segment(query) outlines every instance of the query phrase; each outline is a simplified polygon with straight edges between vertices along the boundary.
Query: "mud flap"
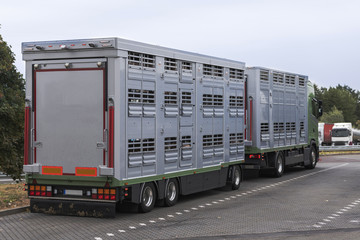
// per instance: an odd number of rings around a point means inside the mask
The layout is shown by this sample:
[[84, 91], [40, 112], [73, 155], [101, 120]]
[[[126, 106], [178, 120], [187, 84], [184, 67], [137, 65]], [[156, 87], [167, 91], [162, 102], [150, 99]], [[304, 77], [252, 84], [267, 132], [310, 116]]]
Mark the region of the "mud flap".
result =
[[112, 218], [114, 218], [116, 213], [116, 204], [114, 203], [93, 202], [77, 201], [58, 200], [38, 199], [30, 199], [30, 211], [33, 213], [43, 213], [57, 215], [77, 216], [86, 217]]
[[310, 148], [305, 148], [304, 151], [304, 166], [306, 166], [310, 165]]

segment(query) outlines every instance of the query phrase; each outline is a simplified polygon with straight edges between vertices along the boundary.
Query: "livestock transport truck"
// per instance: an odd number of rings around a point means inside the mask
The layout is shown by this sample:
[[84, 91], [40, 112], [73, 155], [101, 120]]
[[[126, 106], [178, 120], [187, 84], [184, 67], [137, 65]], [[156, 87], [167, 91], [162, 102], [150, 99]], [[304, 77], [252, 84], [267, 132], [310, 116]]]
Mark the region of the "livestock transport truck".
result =
[[116, 38], [34, 42], [22, 43], [23, 58], [26, 62], [26, 84], [24, 170], [26, 177], [31, 212], [102, 217], [114, 217], [117, 204], [128, 203], [138, 204], [139, 212], [150, 212], [155, 204], [171, 206], [177, 202], [179, 195], [186, 195], [228, 185], [234, 190], [239, 188], [242, 177], [243, 169], [272, 169], [274, 176], [281, 176], [286, 165], [302, 165], [308, 168], [314, 168], [318, 159], [317, 120], [321, 107], [314, 97], [312, 85], [305, 76], [262, 68], [246, 68], [244, 63], [187, 52]]

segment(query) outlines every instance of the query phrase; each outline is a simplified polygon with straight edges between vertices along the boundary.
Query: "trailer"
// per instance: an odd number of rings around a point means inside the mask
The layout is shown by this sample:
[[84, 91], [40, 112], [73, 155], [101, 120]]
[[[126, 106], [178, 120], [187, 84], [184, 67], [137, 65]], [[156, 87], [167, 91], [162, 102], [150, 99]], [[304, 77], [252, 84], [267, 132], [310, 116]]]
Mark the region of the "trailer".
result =
[[249, 134], [246, 144], [244, 169], [263, 169], [270, 170], [275, 177], [281, 177], [286, 167], [300, 165], [306, 168], [313, 169], [316, 165], [319, 155], [318, 132], [318, 119], [322, 113], [322, 109], [321, 102], [315, 99], [313, 84], [309, 81], [307, 76], [303, 75], [280, 71], [259, 67], [255, 67], [246, 69], [247, 79], [247, 106], [249, 106], [249, 111], [247, 122], [250, 122], [246, 129]]
[[331, 137], [331, 131], [334, 125], [333, 123], [320, 123], [318, 124], [319, 138], [319, 145], [325, 146], [329, 146], [332, 144]]
[[[171, 206], [177, 203], [179, 195], [186, 195], [228, 185], [233, 190], [239, 189], [245, 166], [255, 166], [280, 169], [274, 159], [283, 159], [285, 164], [301, 164], [309, 168], [314, 168], [318, 157], [317, 132], [312, 130], [319, 114], [311, 112], [321, 109], [314, 98], [310, 83], [305, 76], [282, 73], [285, 80], [282, 85], [275, 83], [275, 71], [261, 68], [246, 69], [245, 63], [182, 51], [116, 38], [32, 42], [22, 43], [23, 58], [26, 62], [26, 84], [24, 165], [31, 212], [100, 217], [114, 217], [116, 206], [126, 202], [137, 204], [140, 212], [150, 212], [156, 203], [165, 206]], [[285, 107], [285, 100], [279, 95], [293, 99], [290, 105]], [[291, 86], [287, 83], [289, 74]], [[284, 101], [282, 105], [276, 101]]]
[[355, 145], [359, 145], [360, 143], [360, 130], [358, 129], [354, 129], [354, 128], [352, 129], [353, 135], [353, 144]]

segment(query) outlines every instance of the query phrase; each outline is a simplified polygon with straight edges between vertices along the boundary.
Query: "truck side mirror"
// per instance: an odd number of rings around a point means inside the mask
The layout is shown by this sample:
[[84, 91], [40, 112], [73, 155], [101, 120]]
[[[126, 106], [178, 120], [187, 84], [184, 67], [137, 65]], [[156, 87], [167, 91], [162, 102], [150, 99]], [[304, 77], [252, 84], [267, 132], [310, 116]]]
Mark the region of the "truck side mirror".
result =
[[318, 111], [318, 118], [322, 116], [323, 114], [322, 101], [320, 100], [318, 100], [318, 108], [319, 106]]

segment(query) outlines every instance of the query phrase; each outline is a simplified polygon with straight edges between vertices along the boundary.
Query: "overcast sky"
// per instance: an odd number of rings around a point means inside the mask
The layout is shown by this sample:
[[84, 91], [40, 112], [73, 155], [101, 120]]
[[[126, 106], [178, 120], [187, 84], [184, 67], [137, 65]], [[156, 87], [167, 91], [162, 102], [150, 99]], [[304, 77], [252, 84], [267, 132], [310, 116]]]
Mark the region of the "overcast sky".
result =
[[356, 0], [216, 0], [180, 0], [176, 1], [154, 0], [109, 0], [91, 1], [79, 0], [45, 1], [14, 0], [1, 2], [0, 9], [0, 33], [16, 55], [16, 65], [21, 74], [25, 71], [21, 53], [21, 42], [115, 36], [133, 40], [245, 62], [249, 66], [262, 66], [306, 75], [318, 85], [326, 87], [344, 84], [360, 91], [360, 1]]

